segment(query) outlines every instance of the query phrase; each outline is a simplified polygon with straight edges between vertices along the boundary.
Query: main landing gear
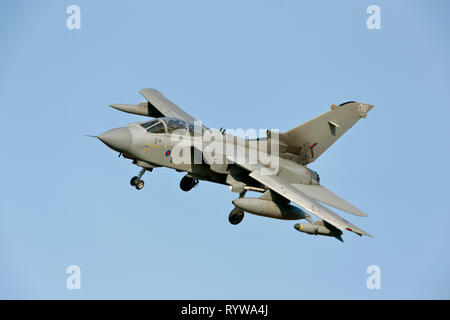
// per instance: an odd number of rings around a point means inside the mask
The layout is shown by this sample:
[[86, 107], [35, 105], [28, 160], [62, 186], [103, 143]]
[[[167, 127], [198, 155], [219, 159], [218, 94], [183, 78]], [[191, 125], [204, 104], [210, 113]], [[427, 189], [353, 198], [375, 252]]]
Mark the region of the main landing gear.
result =
[[193, 188], [199, 183], [198, 179], [195, 179], [188, 176], [184, 176], [181, 180], [180, 182], [180, 186], [181, 190], [185, 191], [185, 192], [189, 191]]
[[130, 185], [135, 187], [137, 190], [141, 190], [144, 186], [144, 181], [142, 180], [141, 179], [144, 174], [146, 171], [146, 169], [144, 167], [137, 176], [132, 177], [130, 181]]
[[[243, 211], [237, 207], [235, 207], [230, 213], [228, 218], [229, 222], [233, 225], [236, 225], [243, 221], [244, 215], [244, 211]], [[239, 198], [243, 198], [245, 195], [247, 191], [245, 190], [240, 193]]]
[[243, 220], [244, 216], [244, 212], [241, 210], [237, 208], [234, 208], [230, 213], [228, 218], [230, 223], [233, 225], [237, 225], [238, 224]]

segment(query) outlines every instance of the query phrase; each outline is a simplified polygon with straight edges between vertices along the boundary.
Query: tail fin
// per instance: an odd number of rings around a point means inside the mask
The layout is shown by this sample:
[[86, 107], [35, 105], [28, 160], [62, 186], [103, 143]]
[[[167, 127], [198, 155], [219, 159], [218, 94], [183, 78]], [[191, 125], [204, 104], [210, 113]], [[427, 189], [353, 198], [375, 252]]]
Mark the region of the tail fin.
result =
[[332, 105], [331, 110], [284, 133], [280, 133], [280, 143], [287, 145], [287, 151], [290, 152], [294, 151], [296, 157], [298, 157], [300, 163], [305, 164], [312, 163], [337, 140], [360, 119], [366, 117], [368, 112], [374, 107], [372, 105], [351, 101], [342, 104], [338, 106]]

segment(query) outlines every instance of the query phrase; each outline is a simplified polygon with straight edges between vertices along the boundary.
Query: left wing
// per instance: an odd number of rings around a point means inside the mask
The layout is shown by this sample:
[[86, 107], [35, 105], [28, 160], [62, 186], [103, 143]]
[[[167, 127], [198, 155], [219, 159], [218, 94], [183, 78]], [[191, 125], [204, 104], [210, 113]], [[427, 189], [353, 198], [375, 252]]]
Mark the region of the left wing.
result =
[[184, 111], [178, 106], [162, 95], [158, 90], [154, 89], [144, 89], [139, 92], [149, 101], [149, 109], [149, 114], [159, 115], [155, 117], [165, 116], [170, 117], [178, 118], [194, 123], [196, 119]]
[[359, 235], [371, 236], [371, 235], [347, 221], [324, 206], [318, 203], [304, 193], [284, 181], [278, 175], [264, 175], [259, 172], [259, 169], [255, 169], [248, 175], [279, 194], [307, 210], [313, 214], [341, 230], [346, 230], [351, 231]]
[[354, 206], [338, 196], [326, 188], [321, 185], [317, 185], [297, 184], [292, 184], [293, 188], [294, 187], [314, 200], [321, 202], [339, 209], [350, 213], [354, 215], [364, 217], [368, 215], [366, 214]]

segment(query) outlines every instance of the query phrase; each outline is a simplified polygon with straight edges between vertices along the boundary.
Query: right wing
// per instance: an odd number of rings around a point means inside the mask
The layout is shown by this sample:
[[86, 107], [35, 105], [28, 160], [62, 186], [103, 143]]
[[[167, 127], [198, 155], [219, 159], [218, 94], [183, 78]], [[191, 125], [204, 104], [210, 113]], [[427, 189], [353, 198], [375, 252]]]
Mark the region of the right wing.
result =
[[346, 230], [351, 231], [359, 235], [371, 236], [371, 235], [347, 221], [324, 206], [316, 202], [307, 195], [284, 181], [278, 175], [264, 175], [259, 172], [259, 169], [255, 169], [248, 175], [258, 181], [279, 194], [300, 206], [320, 218], [341, 230]]
[[196, 119], [184, 111], [178, 106], [162, 95], [158, 90], [154, 89], [144, 89], [139, 92], [148, 100], [149, 104], [150, 113], [159, 117], [164, 116], [177, 118], [185, 120], [189, 122], [194, 123]]

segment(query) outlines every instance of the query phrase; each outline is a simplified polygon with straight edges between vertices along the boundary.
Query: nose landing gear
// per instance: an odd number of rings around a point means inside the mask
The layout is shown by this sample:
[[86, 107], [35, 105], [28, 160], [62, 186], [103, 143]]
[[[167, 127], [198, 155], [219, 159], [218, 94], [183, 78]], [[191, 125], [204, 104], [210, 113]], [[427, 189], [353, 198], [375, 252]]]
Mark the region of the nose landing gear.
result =
[[141, 190], [144, 186], [144, 181], [142, 180], [141, 179], [144, 174], [145, 173], [147, 169], [143, 168], [137, 176], [132, 177], [130, 181], [130, 185], [135, 187], [137, 190]]

